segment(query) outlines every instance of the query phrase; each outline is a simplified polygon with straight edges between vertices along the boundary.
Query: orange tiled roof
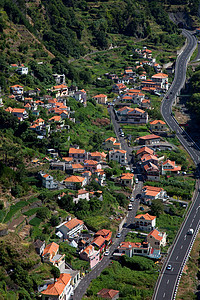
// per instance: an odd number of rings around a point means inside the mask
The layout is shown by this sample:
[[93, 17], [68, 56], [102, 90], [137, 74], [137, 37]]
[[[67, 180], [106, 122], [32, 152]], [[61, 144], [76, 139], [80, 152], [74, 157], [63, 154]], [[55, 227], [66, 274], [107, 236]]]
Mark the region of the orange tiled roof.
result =
[[55, 283], [48, 285], [47, 289], [41, 292], [44, 295], [56, 296], [60, 296], [63, 292], [66, 286], [70, 281], [71, 279], [71, 275], [69, 274], [63, 273], [65, 274], [60, 274], [60, 276]]
[[110, 152], [114, 152], [114, 153], [118, 152], [122, 153], [126, 153], [127, 151], [119, 149], [116, 149], [108, 151]]
[[100, 94], [93, 97], [94, 98], [103, 98], [108, 96], [104, 94]]
[[141, 161], [144, 162], [148, 161], [149, 160], [154, 160], [158, 161], [158, 159], [155, 155], [149, 154], [145, 154], [141, 157]]
[[102, 230], [97, 231], [95, 235], [99, 235], [104, 236], [108, 235], [109, 233], [113, 233], [109, 230], [105, 229], [100, 229]]
[[10, 87], [12, 88], [16, 88], [14, 87], [18, 88], [22, 88], [24, 86], [18, 85], [14, 85], [12, 86]]
[[108, 138], [104, 141], [113, 141], [111, 142], [115, 143], [116, 139], [117, 138], [111, 137]]
[[59, 84], [61, 85], [53, 86], [53, 89], [60, 89], [67, 88], [67, 85], [63, 84]]
[[70, 230], [74, 228], [78, 225], [81, 225], [85, 223], [83, 221], [76, 218], [75, 218], [73, 219], [72, 219], [64, 224], [64, 225]]
[[70, 148], [69, 150], [69, 154], [84, 154], [85, 152], [85, 150], [83, 149]]
[[94, 247], [91, 245], [87, 246], [83, 251], [84, 252], [88, 255], [90, 255], [90, 252], [93, 251]]
[[83, 169], [83, 166], [80, 164], [72, 164], [72, 168], [75, 169]]
[[129, 180], [133, 179], [134, 175], [131, 173], [124, 173], [121, 175], [121, 179], [124, 180]]
[[101, 298], [112, 299], [114, 298], [112, 297], [115, 297], [119, 292], [118, 290], [108, 289], [103, 288], [103, 289], [98, 292], [97, 295], [101, 297]]
[[49, 244], [45, 247], [45, 248], [43, 252], [42, 256], [44, 256], [48, 253], [52, 255], [55, 255], [57, 252], [59, 248], [59, 245], [54, 242], [53, 242]]
[[65, 160], [66, 162], [70, 162], [74, 159], [71, 157], [62, 157], [62, 160]]
[[163, 238], [163, 237], [159, 231], [155, 229], [149, 233], [148, 236], [152, 236], [157, 240], [161, 241]]
[[154, 75], [153, 74], [152, 78], [168, 78], [168, 75], [163, 73], [158, 73]]
[[101, 237], [103, 236], [98, 236], [90, 243], [97, 245], [99, 247], [105, 242], [105, 238]]
[[138, 138], [144, 140], [156, 139], [160, 139], [160, 136], [155, 135], [153, 134], [149, 134], [151, 135], [148, 135], [144, 136]]
[[164, 125], [167, 124], [163, 121], [161, 120], [155, 120], [149, 123], [152, 125], [160, 124]]
[[156, 216], [151, 216], [151, 215], [147, 213], [145, 214], [140, 214], [134, 217], [137, 219], [144, 218], [146, 220], [150, 220], [148, 221], [156, 219]]
[[143, 114], [146, 112], [144, 110], [137, 108], [134, 109], [128, 112], [128, 114], [135, 113], [133, 112], [138, 112]]
[[84, 164], [93, 165], [97, 165], [98, 163], [98, 161], [92, 160], [86, 160], [85, 159]]
[[85, 178], [80, 176], [79, 176], [71, 176], [67, 178], [63, 181], [66, 182], [81, 183], [85, 180]]
[[149, 191], [154, 191], [158, 193], [159, 192], [165, 190], [163, 188], [151, 186], [143, 186], [143, 191], [145, 189]]
[[153, 150], [145, 146], [141, 148], [136, 152], [136, 156], [137, 155], [141, 153], [146, 152], [150, 154], [153, 154], [155, 152]]
[[53, 121], [57, 122], [61, 120], [61, 116], [53, 116], [53, 117], [49, 119], [49, 121]]

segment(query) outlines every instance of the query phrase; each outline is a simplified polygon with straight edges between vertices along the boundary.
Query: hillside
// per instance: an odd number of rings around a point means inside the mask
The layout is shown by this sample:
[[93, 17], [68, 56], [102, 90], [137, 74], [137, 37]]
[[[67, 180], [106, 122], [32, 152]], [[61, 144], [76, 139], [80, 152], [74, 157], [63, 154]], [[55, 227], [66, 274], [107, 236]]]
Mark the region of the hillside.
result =
[[[67, 76], [68, 80], [75, 80], [77, 84], [81, 80], [81, 76], [77, 70], [73, 68], [69, 62], [91, 52], [129, 44], [132, 45], [139, 39], [147, 39], [156, 44], [159, 40], [164, 41], [172, 46], [173, 40], [177, 39], [179, 34], [179, 30], [169, 19], [167, 11], [183, 10], [195, 18], [198, 12], [198, 1], [166, 1], [163, 5], [163, 1], [129, 0], [90, 1], [54, 0], [47, 1], [43, 0], [33, 1], [9, 1], [1, 1], [0, 8], [0, 33], [1, 37], [0, 46], [0, 55], [1, 53], [0, 66], [1, 73], [0, 80], [0, 86], [5, 90], [17, 79], [20, 83], [24, 84], [24, 79], [14, 77], [12, 81], [9, 64], [22, 63], [28, 64], [34, 74], [34, 78], [29, 76], [26, 80], [31, 86], [40, 84], [41, 88], [50, 84], [54, 83], [52, 73], [63, 73]], [[34, 65], [37, 62], [43, 62], [38, 66]], [[173, 36], [172, 40], [169, 36]]]

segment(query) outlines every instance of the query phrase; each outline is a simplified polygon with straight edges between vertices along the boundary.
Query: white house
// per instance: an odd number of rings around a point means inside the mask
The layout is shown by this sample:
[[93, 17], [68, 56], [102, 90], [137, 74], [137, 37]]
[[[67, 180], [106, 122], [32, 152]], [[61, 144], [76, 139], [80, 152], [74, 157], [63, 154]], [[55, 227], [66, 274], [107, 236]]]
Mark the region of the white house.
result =
[[141, 230], [148, 231], [153, 231], [151, 230], [155, 229], [156, 223], [156, 216], [151, 216], [151, 215], [147, 213], [145, 214], [140, 214], [136, 216], [135, 215], [134, 223], [136, 228]]
[[74, 218], [72, 219], [64, 222], [56, 227], [56, 233], [60, 232], [63, 239], [67, 239], [74, 236], [79, 234], [83, 229], [84, 223], [83, 221], [76, 218]]
[[89, 196], [89, 192], [83, 189], [77, 191], [79, 192], [73, 197], [73, 201], [76, 205], [78, 203], [80, 199], [86, 199], [88, 201], [90, 200]]
[[163, 73], [158, 73], [156, 74], [151, 77], [152, 81], [157, 83], [158, 85], [159, 83], [160, 88], [164, 90], [168, 90], [168, 75]]
[[49, 284], [46, 290], [44, 290], [41, 292], [42, 296], [42, 300], [68, 300], [70, 299], [73, 292], [73, 288], [71, 284], [71, 275], [65, 273], [61, 273], [59, 278], [53, 284]]
[[163, 188], [151, 186], [143, 186], [142, 190], [141, 197], [142, 198], [144, 203], [151, 205], [152, 200], [159, 199], [161, 199], [163, 201], [165, 200], [167, 195]]
[[54, 178], [50, 175], [42, 172], [41, 170], [39, 173], [39, 178], [42, 179], [42, 186], [48, 189], [55, 189], [59, 186], [58, 185], [55, 181], [54, 183]]
[[127, 160], [126, 153], [128, 153], [124, 150], [116, 149], [112, 149], [114, 150], [110, 150], [109, 153], [109, 160], [112, 161], [112, 160], [116, 161], [121, 164], [123, 165], [127, 164]]
[[156, 229], [155, 229], [149, 233], [147, 237], [147, 242], [150, 243], [151, 247], [155, 249], [160, 249], [161, 246], [163, 246], [163, 248], [166, 244], [166, 233], [164, 232], [160, 232]]

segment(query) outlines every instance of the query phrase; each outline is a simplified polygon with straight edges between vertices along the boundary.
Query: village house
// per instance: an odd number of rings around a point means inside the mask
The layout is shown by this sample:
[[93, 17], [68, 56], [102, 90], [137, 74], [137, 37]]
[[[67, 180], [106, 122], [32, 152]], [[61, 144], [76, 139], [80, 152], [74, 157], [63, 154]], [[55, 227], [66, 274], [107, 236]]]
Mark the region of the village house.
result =
[[90, 171], [85, 171], [81, 173], [81, 176], [85, 178], [87, 183], [86, 183], [87, 185], [90, 181], [92, 174]]
[[79, 176], [73, 176], [75, 175], [71, 176], [65, 179], [63, 182], [67, 188], [72, 189], [77, 189], [79, 186], [80, 184], [80, 187], [84, 187], [87, 183], [87, 179], [85, 177]]
[[161, 164], [162, 174], [163, 175], [164, 175], [168, 172], [175, 174], [179, 173], [181, 170], [181, 166], [177, 165], [176, 165], [175, 161], [172, 161], [168, 159], [166, 161]]
[[87, 158], [88, 160], [88, 153], [83, 149], [70, 148], [69, 151], [69, 157], [72, 157], [74, 162], [83, 163]]
[[92, 245], [90, 245], [85, 248], [86, 249], [81, 250], [80, 254], [80, 258], [84, 260], [89, 261], [90, 265], [91, 270], [93, 268], [97, 265], [100, 260], [100, 251], [95, 250], [95, 247]]
[[[125, 116], [123, 117], [127, 116], [128, 113], [134, 110], [133, 109], [133, 108], [126, 106], [123, 107], [117, 110], [117, 114], [120, 116]], [[131, 98], [132, 100], [132, 97]]]
[[84, 167], [79, 163], [75, 163], [77, 164], [71, 164], [72, 169], [72, 173], [81, 172], [85, 171], [84, 170]]
[[110, 150], [109, 153], [109, 161], [116, 161], [122, 165], [126, 165], [127, 163], [127, 158], [126, 153], [128, 153], [124, 150], [112, 149], [114, 150]]
[[123, 242], [118, 246], [118, 247], [115, 253], [121, 253], [123, 255], [127, 255], [128, 257], [132, 257], [133, 255], [137, 255], [148, 256], [150, 253], [151, 248], [150, 247], [149, 243], [145, 242], [141, 243]]
[[101, 94], [97, 95], [92, 98], [98, 103], [101, 104], [106, 104], [107, 102], [107, 95]]
[[158, 73], [156, 74], [151, 77], [152, 81], [159, 85], [161, 89], [167, 91], [169, 87], [168, 84], [168, 75], [163, 73]]
[[75, 99], [77, 101], [83, 104], [85, 108], [87, 105], [87, 95], [85, 90], [83, 88], [82, 90], [76, 91], [73, 96]]
[[150, 162], [157, 166], [158, 166], [158, 160], [157, 156], [156, 156], [152, 154], [143, 154], [143, 155], [140, 159], [141, 162], [143, 166], [144, 166]]
[[144, 172], [147, 180], [152, 181], [160, 181], [160, 171], [158, 167], [158, 166], [149, 161], [147, 164], [145, 164], [143, 168], [144, 168]]
[[109, 137], [111, 138], [106, 139], [103, 146], [105, 150], [117, 149], [121, 149], [121, 143], [117, 142], [117, 139], [113, 137]]
[[135, 215], [134, 224], [135, 224], [135, 228], [138, 229], [146, 231], [153, 231], [151, 230], [155, 229], [156, 225], [156, 216], [151, 216], [151, 215], [147, 213], [145, 214], [140, 214], [136, 216]]
[[106, 180], [106, 174], [104, 170], [102, 169], [98, 169], [94, 172], [97, 177], [96, 176], [97, 182], [100, 183], [98, 184], [102, 186], [103, 185], [105, 180]]
[[99, 162], [107, 160], [106, 159], [107, 154], [103, 152], [94, 151], [96, 152], [92, 152], [88, 153], [88, 159], [94, 160]]
[[101, 169], [101, 165], [98, 161], [92, 160], [85, 160], [84, 163], [84, 169], [87, 171], [91, 171], [92, 173], [99, 169]]
[[48, 189], [57, 189], [58, 187], [58, 185], [55, 181], [54, 183], [54, 178], [50, 175], [42, 172], [41, 170], [38, 174], [39, 177], [42, 181], [42, 186]]
[[28, 112], [27, 114], [26, 109], [17, 108], [13, 108], [9, 107], [5, 109], [5, 111], [10, 113], [14, 116], [18, 118], [19, 121], [23, 121], [23, 120], [28, 118]]
[[65, 269], [65, 254], [62, 255], [58, 253], [59, 249], [59, 245], [54, 242], [53, 242], [49, 244], [45, 247], [45, 248], [42, 254], [42, 259], [44, 263], [49, 263], [53, 265], [58, 268], [59, 268], [60, 272], [63, 269]]
[[141, 148], [137, 150], [136, 155], [138, 160], [139, 159], [140, 160], [143, 155], [147, 154], [151, 155], [154, 154], [154, 151], [151, 149], [145, 146], [143, 147], [141, 147]]
[[71, 277], [70, 275], [65, 273], [61, 273], [59, 278], [53, 283], [48, 285], [47, 289], [42, 291], [41, 293], [42, 295], [42, 300], [68, 300], [70, 299], [73, 292], [73, 288], [71, 284]]
[[89, 195], [90, 195], [89, 192], [84, 189], [79, 189], [81, 190], [78, 190], [77, 194], [73, 197], [73, 201], [76, 205], [78, 203], [80, 199], [84, 199], [88, 201], [90, 200]]
[[110, 299], [115, 300], [119, 299], [119, 292], [118, 290], [108, 289], [103, 288], [103, 289], [98, 292], [97, 295], [99, 298]]
[[165, 131], [167, 130], [166, 123], [164, 121], [160, 120], [155, 120], [151, 122], [150, 123], [150, 130], [154, 132], [160, 132]]
[[28, 67], [23, 66], [19, 66], [17, 70], [17, 73], [20, 75], [27, 75], [28, 73]]
[[45, 248], [45, 241], [40, 241], [42, 240], [37, 239], [34, 243], [35, 250], [37, 253], [38, 254], [41, 256]]
[[92, 245], [97, 249], [101, 252], [100, 253], [104, 251], [106, 247], [106, 239], [101, 236], [96, 236], [98, 237], [95, 237], [91, 243], [91, 245]]
[[123, 121], [127, 121], [128, 123], [135, 124], [147, 124], [148, 122], [148, 113], [145, 111], [141, 109], [137, 108], [136, 108], [132, 110], [127, 113], [126, 117], [121, 119], [122, 123]]
[[121, 184], [127, 186], [131, 186], [129, 187], [133, 186], [134, 180], [133, 181], [134, 175], [131, 173], [123, 173], [121, 176], [120, 180]]
[[64, 84], [60, 84], [60, 85], [53, 86], [51, 89], [51, 92], [55, 92], [56, 94], [55, 96], [57, 97], [55, 98], [60, 97], [67, 96], [68, 94], [68, 86]]
[[151, 103], [149, 99], [143, 99], [141, 102], [140, 107], [144, 109], [150, 109], [151, 105]]
[[149, 134], [151, 135], [142, 136], [136, 139], [137, 142], [142, 145], [152, 145], [159, 144], [160, 142], [160, 136], [155, 135], [153, 134]]
[[95, 233], [95, 237], [100, 236], [102, 236], [106, 241], [106, 245], [108, 246], [111, 242], [112, 244], [112, 232], [110, 230], [104, 229], [102, 229], [100, 230]]
[[112, 88], [112, 92], [120, 94], [125, 91], [127, 90], [127, 89], [126, 85], [122, 83], [117, 83], [119, 84], [114, 84]]
[[56, 227], [56, 233], [58, 236], [63, 238], [63, 240], [71, 238], [78, 235], [83, 229], [84, 223], [83, 221], [76, 218], [70, 219], [72, 218], [68, 218], [68, 221], [66, 221], [62, 223]]
[[158, 199], [162, 199], [160, 200], [165, 201], [167, 195], [163, 188], [151, 186], [143, 186], [141, 196], [142, 199], [145, 204], [151, 205], [152, 200]]
[[61, 84], [65, 84], [65, 74], [53, 74], [53, 76], [56, 82], [56, 84], [60, 85]]
[[160, 249], [162, 247], [166, 246], [166, 233], [164, 232], [160, 232], [156, 229], [155, 229], [149, 233], [147, 237], [147, 242], [150, 243], [151, 247], [155, 249]]
[[19, 85], [12, 85], [14, 86], [10, 86], [10, 90], [13, 95], [19, 95], [19, 96], [23, 95], [24, 89], [23, 91], [23, 86]]

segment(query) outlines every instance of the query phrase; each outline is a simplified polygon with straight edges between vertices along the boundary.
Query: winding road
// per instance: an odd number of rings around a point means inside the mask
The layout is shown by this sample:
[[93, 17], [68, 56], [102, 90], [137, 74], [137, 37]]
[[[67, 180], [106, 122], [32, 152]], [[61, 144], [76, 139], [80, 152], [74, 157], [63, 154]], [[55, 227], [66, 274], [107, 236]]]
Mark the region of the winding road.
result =
[[[178, 286], [182, 273], [184, 267], [199, 229], [200, 223], [200, 197], [199, 190], [200, 182], [198, 178], [197, 187], [191, 206], [181, 227], [177, 234], [175, 241], [164, 265], [163, 266], [154, 291], [153, 300], [159, 300], [164, 299], [168, 300], [175, 299]], [[183, 34], [187, 39], [187, 45], [177, 59], [176, 63], [175, 78], [168, 92], [162, 101], [161, 112], [166, 122], [171, 129], [176, 132], [176, 134], [179, 140], [193, 160], [197, 168], [198, 174], [199, 174], [200, 153], [200, 149], [196, 143], [192, 139], [179, 125], [172, 114], [172, 106], [177, 96], [184, 85], [186, 77], [187, 64], [196, 46], [197, 42], [195, 36], [190, 32], [186, 30], [183, 30]], [[194, 231], [193, 235], [186, 234], [191, 227]], [[166, 269], [167, 265], [171, 265], [171, 270]]]

